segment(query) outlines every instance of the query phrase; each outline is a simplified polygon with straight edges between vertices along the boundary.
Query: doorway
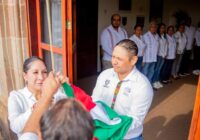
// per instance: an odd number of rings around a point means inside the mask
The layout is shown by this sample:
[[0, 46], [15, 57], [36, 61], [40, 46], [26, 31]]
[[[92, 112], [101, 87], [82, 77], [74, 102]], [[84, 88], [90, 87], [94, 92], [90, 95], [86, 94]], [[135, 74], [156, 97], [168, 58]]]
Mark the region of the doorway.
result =
[[97, 73], [97, 43], [98, 37], [97, 39], [98, 25], [98, 0], [89, 0], [85, 1], [81, 0], [76, 0], [76, 14], [77, 38], [77, 78], [78, 80], [85, 77], [93, 75]]
[[163, 8], [163, 0], [150, 0], [150, 12], [149, 21], [152, 21], [153, 20], [157, 22], [158, 23], [162, 22]]

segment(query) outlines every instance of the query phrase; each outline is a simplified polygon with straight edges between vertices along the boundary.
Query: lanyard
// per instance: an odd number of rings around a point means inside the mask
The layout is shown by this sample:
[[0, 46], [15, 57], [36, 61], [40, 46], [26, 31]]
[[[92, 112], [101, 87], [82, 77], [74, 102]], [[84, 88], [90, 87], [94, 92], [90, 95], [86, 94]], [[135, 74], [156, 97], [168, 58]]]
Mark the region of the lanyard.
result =
[[115, 102], [118, 94], [123, 81], [119, 81], [115, 90], [114, 95], [111, 106], [112, 110], [114, 108]]

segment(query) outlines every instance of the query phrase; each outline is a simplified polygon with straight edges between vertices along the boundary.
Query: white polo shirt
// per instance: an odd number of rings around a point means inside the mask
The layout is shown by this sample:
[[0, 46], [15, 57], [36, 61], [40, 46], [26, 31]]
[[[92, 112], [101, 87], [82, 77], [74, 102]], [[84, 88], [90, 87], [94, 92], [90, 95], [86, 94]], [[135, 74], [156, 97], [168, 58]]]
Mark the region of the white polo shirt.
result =
[[145, 48], [146, 48], [146, 44], [144, 42], [143, 36], [137, 37], [136, 35], [132, 35], [129, 39], [135, 42], [138, 48], [138, 54], [139, 58], [141, 56], [143, 56]]
[[165, 35], [161, 35], [161, 37], [159, 37], [159, 43], [158, 56], [162, 56], [160, 57], [165, 58], [167, 55], [168, 48], [168, 44], [167, 39], [163, 36]]
[[192, 48], [192, 47], [194, 40], [195, 32], [195, 28], [193, 26], [187, 27], [189, 26], [185, 26], [185, 34], [187, 38], [186, 50], [191, 50]]
[[165, 58], [170, 59], [175, 59], [176, 55], [176, 41], [174, 36], [173, 35], [171, 36], [167, 35], [168, 46], [167, 57]]
[[195, 33], [196, 46], [199, 46], [200, 48], [200, 28], [198, 28]]
[[128, 38], [127, 33], [124, 28], [119, 27], [118, 30], [118, 31], [114, 29], [112, 25], [108, 26], [106, 29], [105, 28], [101, 34], [101, 39], [100, 37], [101, 45], [104, 51], [103, 60], [111, 61], [112, 55], [113, 50], [116, 44], [120, 41], [124, 39], [127, 39]]
[[[122, 115], [126, 115], [133, 118], [133, 121], [124, 139], [129, 139], [137, 137], [141, 135], [143, 131], [143, 124], [145, 116], [146, 116], [152, 102], [153, 96], [153, 91], [148, 79], [141, 73], [136, 69], [138, 68], [134, 68], [130, 73], [123, 81], [121, 87], [117, 96], [115, 104], [114, 109], [117, 113]], [[109, 106], [111, 106], [112, 101], [114, 94], [115, 89], [119, 81], [117, 74], [115, 73], [113, 68], [105, 70], [101, 73], [97, 80], [96, 85], [93, 91], [92, 97], [93, 101], [102, 101], [108, 105]]]
[[[18, 137], [20, 136], [25, 125], [32, 112], [33, 105], [38, 102], [37, 101], [36, 99], [33, 95], [28, 89], [26, 86], [25, 88], [15, 91], [15, 90], [10, 92], [10, 95], [8, 99], [8, 118], [10, 123], [10, 127], [12, 131], [16, 133], [18, 136]], [[59, 100], [67, 97], [64, 93], [64, 92], [61, 87], [56, 94], [55, 93], [53, 101], [54, 103], [57, 102]]]
[[183, 54], [184, 51], [186, 46], [187, 40], [186, 36], [183, 32], [181, 36], [181, 34], [178, 30], [174, 35], [176, 39], [177, 47], [177, 51], [176, 49], [178, 55], [179, 54]]
[[145, 54], [144, 52], [143, 62], [151, 63], [152, 62], [157, 62], [157, 57], [159, 45], [159, 38], [157, 34], [153, 35], [149, 30], [145, 35], [144, 33], [144, 41], [146, 45]]
[[38, 136], [34, 133], [29, 132], [25, 132], [27, 133], [24, 133], [20, 136], [18, 140], [39, 140]]

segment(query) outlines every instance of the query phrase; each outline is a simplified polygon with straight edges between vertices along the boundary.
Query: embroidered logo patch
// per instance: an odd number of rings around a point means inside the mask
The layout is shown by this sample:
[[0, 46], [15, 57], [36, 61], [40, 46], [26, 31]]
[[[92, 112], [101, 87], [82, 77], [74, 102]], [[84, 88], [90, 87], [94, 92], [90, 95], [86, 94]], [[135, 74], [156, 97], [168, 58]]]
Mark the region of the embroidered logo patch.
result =
[[131, 92], [131, 88], [127, 87], [125, 87], [124, 90], [124, 95], [129, 95]]
[[110, 80], [106, 80], [103, 86], [104, 87], [108, 88], [110, 83]]

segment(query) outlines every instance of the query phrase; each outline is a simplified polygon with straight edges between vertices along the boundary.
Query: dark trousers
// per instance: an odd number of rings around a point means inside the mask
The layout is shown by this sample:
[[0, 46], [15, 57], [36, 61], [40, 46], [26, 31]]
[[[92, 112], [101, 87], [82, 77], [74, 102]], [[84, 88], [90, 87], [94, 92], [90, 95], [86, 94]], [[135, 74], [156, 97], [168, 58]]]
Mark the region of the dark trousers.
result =
[[180, 67], [179, 72], [179, 73], [183, 74], [184, 73], [189, 73], [190, 59], [191, 54], [191, 50], [185, 50], [185, 52], [184, 52]]
[[198, 70], [196, 69], [200, 70], [200, 46], [195, 46], [194, 51], [194, 70]]
[[169, 79], [171, 75], [172, 68], [174, 60], [175, 59], [165, 59], [162, 69], [160, 74], [161, 78], [160, 76], [161, 80], [161, 81], [165, 81], [169, 80]]

